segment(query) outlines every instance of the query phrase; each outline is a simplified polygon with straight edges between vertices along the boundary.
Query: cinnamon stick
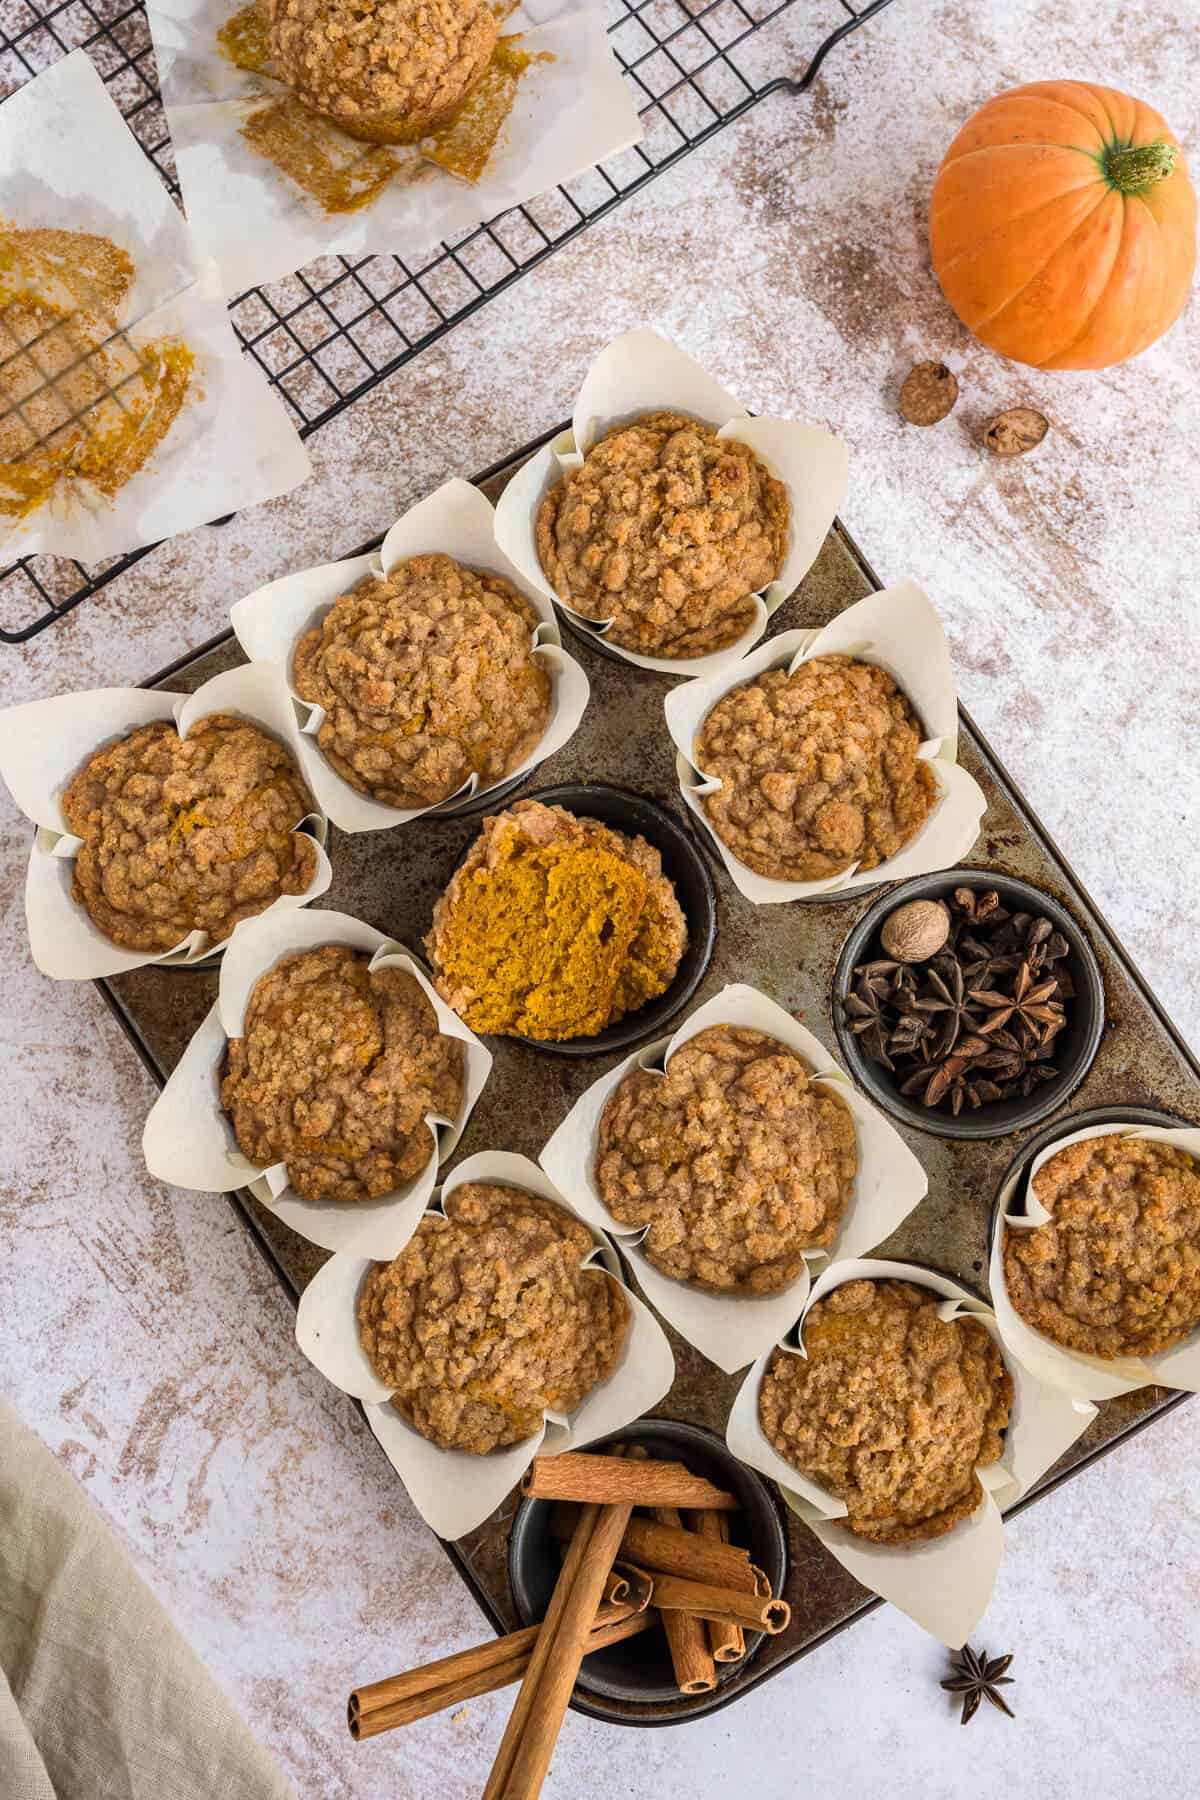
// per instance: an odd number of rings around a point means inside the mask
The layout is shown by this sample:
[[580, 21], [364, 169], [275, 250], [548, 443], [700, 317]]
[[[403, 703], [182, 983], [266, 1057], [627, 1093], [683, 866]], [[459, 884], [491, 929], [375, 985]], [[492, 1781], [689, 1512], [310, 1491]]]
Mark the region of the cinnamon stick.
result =
[[[531, 1712], [540, 1678], [549, 1661], [558, 1629], [575, 1587], [575, 1583], [601, 1513], [601, 1508], [590, 1504], [582, 1507], [575, 1531], [532, 1653], [481, 1800], [499, 1800], [506, 1787], [517, 1749]], [[595, 1584], [594, 1606], [602, 1585], [602, 1576]], [[611, 1557], [601, 1573], [606, 1575], [612, 1561]]]
[[583, 1452], [565, 1452], [559, 1455], [536, 1457], [522, 1481], [521, 1490], [526, 1497], [554, 1500], [571, 1500], [608, 1505], [626, 1503], [654, 1508], [660, 1506], [738, 1510], [738, 1502], [733, 1496], [676, 1462], [627, 1459]]
[[630, 1607], [634, 1613], [641, 1613], [651, 1604], [653, 1596], [653, 1577], [650, 1572], [631, 1563], [623, 1561], [614, 1566], [619, 1569], [626, 1588], [621, 1604]]
[[[709, 1647], [715, 1663], [724, 1664], [740, 1660], [745, 1655], [745, 1639], [742, 1625], [726, 1622], [709, 1621], [706, 1625]], [[692, 1514], [690, 1521], [699, 1539], [709, 1546], [726, 1546], [728, 1541], [727, 1515], [706, 1509]], [[747, 1559], [747, 1569], [750, 1581], [754, 1580], [753, 1570]], [[724, 1584], [742, 1589], [741, 1580]], [[697, 1569], [695, 1578], [702, 1579]]]
[[[535, 1643], [542, 1626], [536, 1623], [385, 1679], [357, 1687], [348, 1698], [348, 1716], [355, 1717], [437, 1688], [459, 1678], [527, 1654]], [[606, 1601], [597, 1609], [593, 1629], [603, 1628], [630, 1615], [634, 1610], [627, 1602], [615, 1603]]]
[[790, 1619], [790, 1607], [786, 1601], [746, 1593], [736, 1589], [694, 1582], [676, 1576], [663, 1574], [655, 1581], [654, 1602], [667, 1618], [675, 1610], [700, 1618], [739, 1624], [746, 1628], [776, 1635], [785, 1628]]
[[504, 1800], [535, 1800], [541, 1790], [587, 1644], [591, 1623], [605, 1580], [615, 1558], [633, 1507], [629, 1501], [603, 1506], [571, 1582], [555, 1631], [551, 1652], [536, 1680], [531, 1680], [532, 1664], [521, 1691], [532, 1684], [534, 1692], [503, 1789]]
[[602, 1595], [602, 1603], [617, 1604], [627, 1601], [629, 1594], [629, 1580], [623, 1573], [614, 1568], [606, 1578]]
[[[634, 1516], [626, 1529], [619, 1555], [650, 1571], [660, 1571], [752, 1592], [756, 1591], [755, 1571], [748, 1552], [697, 1530], [675, 1529], [648, 1518]], [[551, 1508], [550, 1529], [553, 1535], [570, 1536], [574, 1521], [565, 1502]], [[694, 1519], [724, 1520], [725, 1515], [703, 1510], [694, 1512]]]
[[[528, 1667], [531, 1650], [541, 1628], [537, 1625], [495, 1641], [500, 1646], [517, 1639], [527, 1639], [525, 1648], [495, 1661], [470, 1663], [476, 1652], [467, 1651], [413, 1674], [417, 1674], [456, 1663], [462, 1664], [459, 1674], [387, 1704], [376, 1703], [349, 1717], [349, 1729], [355, 1741], [364, 1741], [522, 1680]], [[658, 1615], [652, 1611], [627, 1613], [603, 1623], [599, 1614], [587, 1641], [587, 1654], [644, 1633], [658, 1625]], [[390, 1684], [384, 1682], [373, 1685], [381, 1690]]]
[[[716, 1685], [716, 1671], [704, 1623], [680, 1610], [660, 1613], [670, 1652], [676, 1683], [682, 1694], [696, 1694], [712, 1691]], [[678, 1510], [670, 1507], [654, 1508], [653, 1523], [682, 1535], [682, 1521]], [[673, 1578], [658, 1576], [655, 1583], [656, 1588], [659, 1580]]]

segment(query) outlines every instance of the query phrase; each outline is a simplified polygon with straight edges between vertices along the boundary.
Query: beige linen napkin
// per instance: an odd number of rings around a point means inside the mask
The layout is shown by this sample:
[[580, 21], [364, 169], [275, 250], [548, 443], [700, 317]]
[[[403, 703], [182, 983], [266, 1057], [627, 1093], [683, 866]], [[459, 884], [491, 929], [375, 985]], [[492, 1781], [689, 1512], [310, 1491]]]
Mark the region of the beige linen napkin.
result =
[[190, 1651], [88, 1503], [80, 1486], [8, 1408], [0, 1402], [0, 1795], [5, 1800], [290, 1800], [293, 1791]]

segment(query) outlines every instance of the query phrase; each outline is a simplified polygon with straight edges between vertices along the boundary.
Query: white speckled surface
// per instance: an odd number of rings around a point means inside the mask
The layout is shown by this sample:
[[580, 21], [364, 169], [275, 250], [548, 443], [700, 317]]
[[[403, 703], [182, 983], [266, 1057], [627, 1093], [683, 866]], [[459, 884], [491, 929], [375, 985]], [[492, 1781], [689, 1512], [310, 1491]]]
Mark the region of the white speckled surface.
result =
[[[1160, 106], [1199, 163], [1200, 40], [1187, 10], [1135, 2], [1102, 18], [1081, 0], [976, 0], [976, 5], [902, 0], [834, 55], [809, 98], [769, 100], [310, 440], [315, 478], [295, 496], [165, 547], [1, 668], [6, 700], [145, 675], [221, 627], [229, 602], [264, 579], [353, 548], [441, 477], [481, 467], [563, 416], [594, 349], [635, 320], [675, 335], [752, 406], [828, 423], [850, 442], [853, 472], [844, 517], [885, 579], [914, 575], [936, 598], [947, 622], [963, 696], [1193, 1045], [1200, 1048], [1200, 693], [1194, 569], [1199, 556], [1200, 306], [1136, 365], [1092, 377], [1032, 375], [974, 348], [941, 303], [928, 270], [922, 216], [939, 153], [973, 105], [1012, 81], [1078, 73], [1125, 87]], [[356, 1750], [341, 1711], [350, 1686], [481, 1636], [479, 1615], [352, 1410], [299, 1358], [289, 1310], [223, 1202], [157, 1188], [144, 1174], [137, 1146], [152, 1088], [95, 992], [39, 979], [25, 957], [19, 894], [26, 830], [3, 797], [5, 1165], [0, 1190], [0, 1385], [76, 1473], [185, 1632], [308, 1800], [467, 1800], [480, 1789], [508, 1704], [497, 1697]], [[998, 1591], [977, 1642], [1016, 1652], [1015, 1724], [988, 1710], [964, 1738], [937, 1683], [943, 1653], [895, 1614], [878, 1614], [706, 1724], [644, 1734], [567, 1720], [549, 1794], [923, 1795], [1190, 1795], [1200, 1740], [1196, 1620], [1200, 1613], [1199, 1413], [1189, 1404], [1012, 1525]], [[899, 425], [893, 408], [900, 377], [918, 356], [942, 356], [958, 370], [964, 396], [950, 421], [926, 433]], [[1042, 406], [1056, 429], [1033, 458], [997, 465], [973, 441], [989, 413], [1024, 400]], [[752, 54], [793, 65], [829, 8], [800, 1]]]

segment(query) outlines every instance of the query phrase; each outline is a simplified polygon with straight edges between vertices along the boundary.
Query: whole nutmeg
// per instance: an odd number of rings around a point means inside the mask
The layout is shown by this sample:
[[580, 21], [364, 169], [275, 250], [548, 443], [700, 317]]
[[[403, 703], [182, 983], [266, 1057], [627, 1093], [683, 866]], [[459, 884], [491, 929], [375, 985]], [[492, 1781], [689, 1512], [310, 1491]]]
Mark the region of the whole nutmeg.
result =
[[924, 361], [915, 365], [904, 380], [899, 396], [899, 409], [905, 421], [920, 426], [931, 426], [947, 416], [957, 401], [959, 389], [956, 377], [945, 364], [935, 361]]
[[1049, 431], [1049, 422], [1043, 414], [1031, 407], [1017, 407], [996, 415], [988, 424], [983, 435], [983, 441], [990, 451], [1002, 458], [1024, 454], [1038, 446]]
[[940, 901], [915, 900], [901, 906], [888, 916], [881, 930], [881, 944], [886, 954], [897, 961], [911, 963], [926, 961], [942, 949], [949, 937], [951, 922], [948, 910]]

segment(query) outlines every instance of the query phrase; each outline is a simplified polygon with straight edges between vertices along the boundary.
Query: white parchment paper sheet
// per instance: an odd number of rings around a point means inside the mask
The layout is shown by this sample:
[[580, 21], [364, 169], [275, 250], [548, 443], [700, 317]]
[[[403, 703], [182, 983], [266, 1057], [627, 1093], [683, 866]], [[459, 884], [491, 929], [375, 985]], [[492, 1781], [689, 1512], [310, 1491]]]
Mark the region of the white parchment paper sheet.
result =
[[[42, 972], [60, 979], [92, 979], [152, 963], [189, 964], [215, 953], [207, 933], [197, 930], [171, 950], [157, 955], [119, 947], [94, 925], [84, 907], [72, 899], [73, 862], [81, 841], [69, 833], [61, 808], [62, 793], [83, 764], [102, 746], [150, 722], [173, 719], [182, 737], [213, 713], [232, 713], [257, 724], [285, 745], [303, 772], [301, 742], [294, 707], [280, 672], [264, 664], [251, 665], [217, 674], [190, 695], [135, 687], [100, 689], [31, 702], [0, 711], [0, 773], [19, 807], [37, 827], [26, 881], [26, 914], [33, 959]], [[315, 841], [316, 860], [313, 878], [304, 894], [279, 897], [261, 916], [300, 908], [327, 890], [332, 874], [324, 848], [328, 822], [319, 809], [302, 822]]]
[[[822, 894], [847, 893], [953, 866], [975, 843], [987, 801], [974, 779], [957, 764], [957, 695], [943, 628], [933, 604], [914, 582], [866, 596], [819, 631], [788, 631], [768, 640], [735, 665], [671, 690], [664, 702], [668, 730], [676, 747], [680, 790], [684, 801], [709, 834], [738, 890], [755, 903], [778, 903]], [[771, 669], [784, 668], [790, 673], [810, 659], [835, 652], [880, 666], [891, 675], [911, 703], [926, 734], [917, 754], [933, 768], [940, 798], [920, 831], [899, 853], [868, 871], [857, 871], [857, 865], [834, 877], [808, 882], [776, 880], [759, 875], [735, 856], [712, 829], [702, 804], [703, 797], [720, 790], [721, 780], [707, 776], [693, 763], [695, 739], [705, 719], [723, 695]]]
[[[499, 543], [533, 586], [558, 605], [577, 627], [606, 641], [606, 647], [635, 666], [696, 678], [736, 662], [760, 639], [769, 617], [796, 588], [815, 560], [845, 494], [849, 456], [842, 442], [823, 429], [788, 420], [750, 416], [743, 406], [677, 345], [647, 329], [636, 329], [615, 340], [601, 352], [587, 373], [575, 405], [572, 430], [537, 453], [513, 478], [497, 503], [496, 526]], [[542, 569], [536, 546], [536, 521], [543, 498], [570, 470], [580, 467], [589, 449], [610, 430], [656, 409], [677, 411], [719, 428], [718, 434], [747, 443], [788, 491], [791, 508], [789, 546], [779, 577], [754, 602], [754, 623], [730, 646], [697, 658], [645, 657], [606, 639], [611, 622], [587, 620], [557, 598]]]
[[[1020, 1173], [1007, 1182], [998, 1199], [988, 1278], [1001, 1337], [1012, 1356], [1039, 1378], [1076, 1395], [1098, 1402], [1152, 1384], [1200, 1392], [1200, 1329], [1174, 1347], [1148, 1357], [1100, 1358], [1060, 1345], [1028, 1325], [1015, 1310], [1007, 1292], [1003, 1264], [1003, 1236], [1005, 1228], [1022, 1231], [1034, 1229], [1051, 1217], [1033, 1193], [1032, 1178], [1050, 1157], [1071, 1144], [1100, 1136], [1123, 1135], [1171, 1144], [1200, 1160], [1200, 1128], [1131, 1127], [1126, 1122], [1080, 1129], [1056, 1139], [1034, 1159], [1023, 1182]], [[1019, 1204], [1023, 1187], [1024, 1207]]]
[[[825, 1046], [772, 999], [750, 986], [734, 983], [696, 1010], [672, 1036], [635, 1052], [586, 1090], [541, 1151], [541, 1165], [591, 1226], [616, 1238], [648, 1300], [681, 1334], [720, 1368], [731, 1374], [761, 1354], [789, 1329], [804, 1306], [811, 1284], [810, 1265], [864, 1253], [886, 1238], [926, 1195], [928, 1183], [924, 1169], [884, 1116], [850, 1084]], [[813, 1251], [806, 1256], [803, 1272], [785, 1288], [763, 1296], [714, 1294], [668, 1277], [655, 1268], [639, 1247], [646, 1231], [618, 1224], [602, 1199], [593, 1176], [600, 1120], [607, 1102], [622, 1080], [636, 1068], [662, 1070], [679, 1047], [703, 1030], [718, 1025], [751, 1028], [784, 1042], [804, 1060], [820, 1086], [844, 1105], [854, 1119], [860, 1165], [838, 1235], [829, 1251]]]
[[[966, 1642], [990, 1601], [1003, 1548], [1002, 1513], [1022, 1497], [1095, 1418], [1096, 1408], [1044, 1382], [1010, 1358], [1005, 1360], [1014, 1381], [1014, 1399], [1001, 1460], [977, 1472], [984, 1493], [977, 1511], [938, 1540], [890, 1547], [856, 1537], [837, 1521], [846, 1517], [846, 1505], [788, 1464], [771, 1445], [758, 1420], [758, 1393], [769, 1357], [770, 1351], [757, 1360], [734, 1401], [725, 1438], [736, 1456], [776, 1482], [785, 1501], [854, 1579], [892, 1603], [938, 1639], [955, 1649]], [[942, 1318], [975, 1317], [996, 1341], [1001, 1340], [992, 1309], [950, 1278], [916, 1265], [882, 1260], [853, 1259], [835, 1263], [814, 1283], [804, 1314], [835, 1287], [856, 1279], [897, 1279], [921, 1285], [945, 1297]]]
[[[327, 1249], [379, 1260], [391, 1260], [411, 1238], [435, 1188], [438, 1167], [455, 1149], [491, 1070], [492, 1055], [436, 994], [422, 966], [404, 946], [361, 921], [336, 911], [316, 911], [267, 914], [238, 928], [222, 961], [217, 1001], [190, 1042], [148, 1118], [142, 1141], [148, 1169], [159, 1179], [181, 1187], [220, 1192], [244, 1187], [299, 1235]], [[260, 1169], [239, 1151], [231, 1123], [220, 1104], [221, 1073], [228, 1039], [243, 1035], [246, 1008], [256, 981], [286, 955], [328, 944], [344, 945], [370, 957], [370, 969], [399, 968], [413, 975], [436, 1013], [441, 1034], [461, 1041], [464, 1052], [463, 1096], [455, 1118], [426, 1114], [432, 1153], [424, 1169], [409, 1182], [387, 1194], [356, 1204], [304, 1199], [291, 1188], [285, 1162]]]
[[[547, 1412], [542, 1431], [522, 1443], [481, 1456], [440, 1448], [414, 1430], [388, 1402], [391, 1390], [379, 1381], [359, 1342], [356, 1307], [358, 1293], [370, 1266], [370, 1260], [339, 1253], [321, 1269], [301, 1297], [295, 1330], [303, 1352], [334, 1384], [363, 1401], [367, 1420], [422, 1517], [438, 1535], [452, 1540], [475, 1528], [494, 1511], [538, 1454], [554, 1454], [605, 1437], [648, 1411], [667, 1392], [674, 1378], [674, 1360], [665, 1334], [639, 1296], [624, 1288], [631, 1313], [620, 1360], [610, 1377], [596, 1387], [570, 1416]], [[492, 1182], [532, 1192], [582, 1217], [530, 1159], [507, 1152], [485, 1151], [469, 1157], [455, 1169], [436, 1198], [433, 1210], [453, 1211], [453, 1190], [468, 1182]], [[601, 1236], [583, 1266], [602, 1266], [613, 1280], [620, 1281], [619, 1263], [610, 1245]]]
[[[247, 656], [279, 667], [291, 681], [293, 652], [299, 638], [322, 619], [334, 601], [367, 575], [387, 574], [397, 563], [419, 554], [441, 551], [466, 566], [504, 577], [527, 598], [539, 619], [533, 635], [536, 656], [551, 680], [551, 709], [546, 729], [535, 750], [502, 780], [506, 783], [527, 772], [562, 747], [576, 730], [588, 703], [589, 682], [581, 666], [562, 649], [553, 609], [495, 544], [492, 506], [485, 496], [469, 482], [454, 478], [403, 514], [388, 532], [380, 551], [278, 579], [238, 601], [231, 610], [231, 624]], [[336, 772], [317, 746], [316, 737], [325, 716], [324, 709], [304, 701], [291, 690], [302, 717], [301, 760], [306, 779], [332, 822], [347, 832], [380, 830], [407, 823], [439, 807], [399, 809], [360, 793]], [[453, 805], [483, 790], [474, 774], [441, 807]]]
[[122, 321], [133, 344], [181, 337], [197, 358], [188, 399], [148, 462], [111, 499], [85, 480], [61, 485], [54, 498], [21, 521], [0, 521], [0, 560], [43, 551], [92, 563], [171, 536], [217, 517], [290, 491], [310, 473], [310, 463], [283, 405], [260, 373], [242, 357], [227, 312], [217, 270], [198, 255], [184, 221], [126, 125], [84, 51], [79, 49], [30, 82], [0, 106], [0, 217], [8, 227], [84, 231], [109, 237], [132, 258], [137, 272]]
[[[591, 5], [529, 0], [503, 21], [504, 36], [521, 35], [521, 47], [535, 59], [518, 83], [516, 100], [481, 179], [475, 184], [452, 176], [408, 147], [392, 147], [403, 168], [362, 211], [330, 215], [242, 139], [241, 130], [250, 114], [288, 91], [268, 75], [241, 71], [218, 49], [217, 32], [240, 8], [241, 0], [154, 0], [147, 8], [187, 214], [202, 252], [218, 262], [227, 294], [278, 278], [320, 256], [395, 253], [408, 259], [573, 177], [640, 140], [641, 127], [631, 94], [609, 46], [603, 11]], [[373, 148], [337, 133], [351, 161]]]

